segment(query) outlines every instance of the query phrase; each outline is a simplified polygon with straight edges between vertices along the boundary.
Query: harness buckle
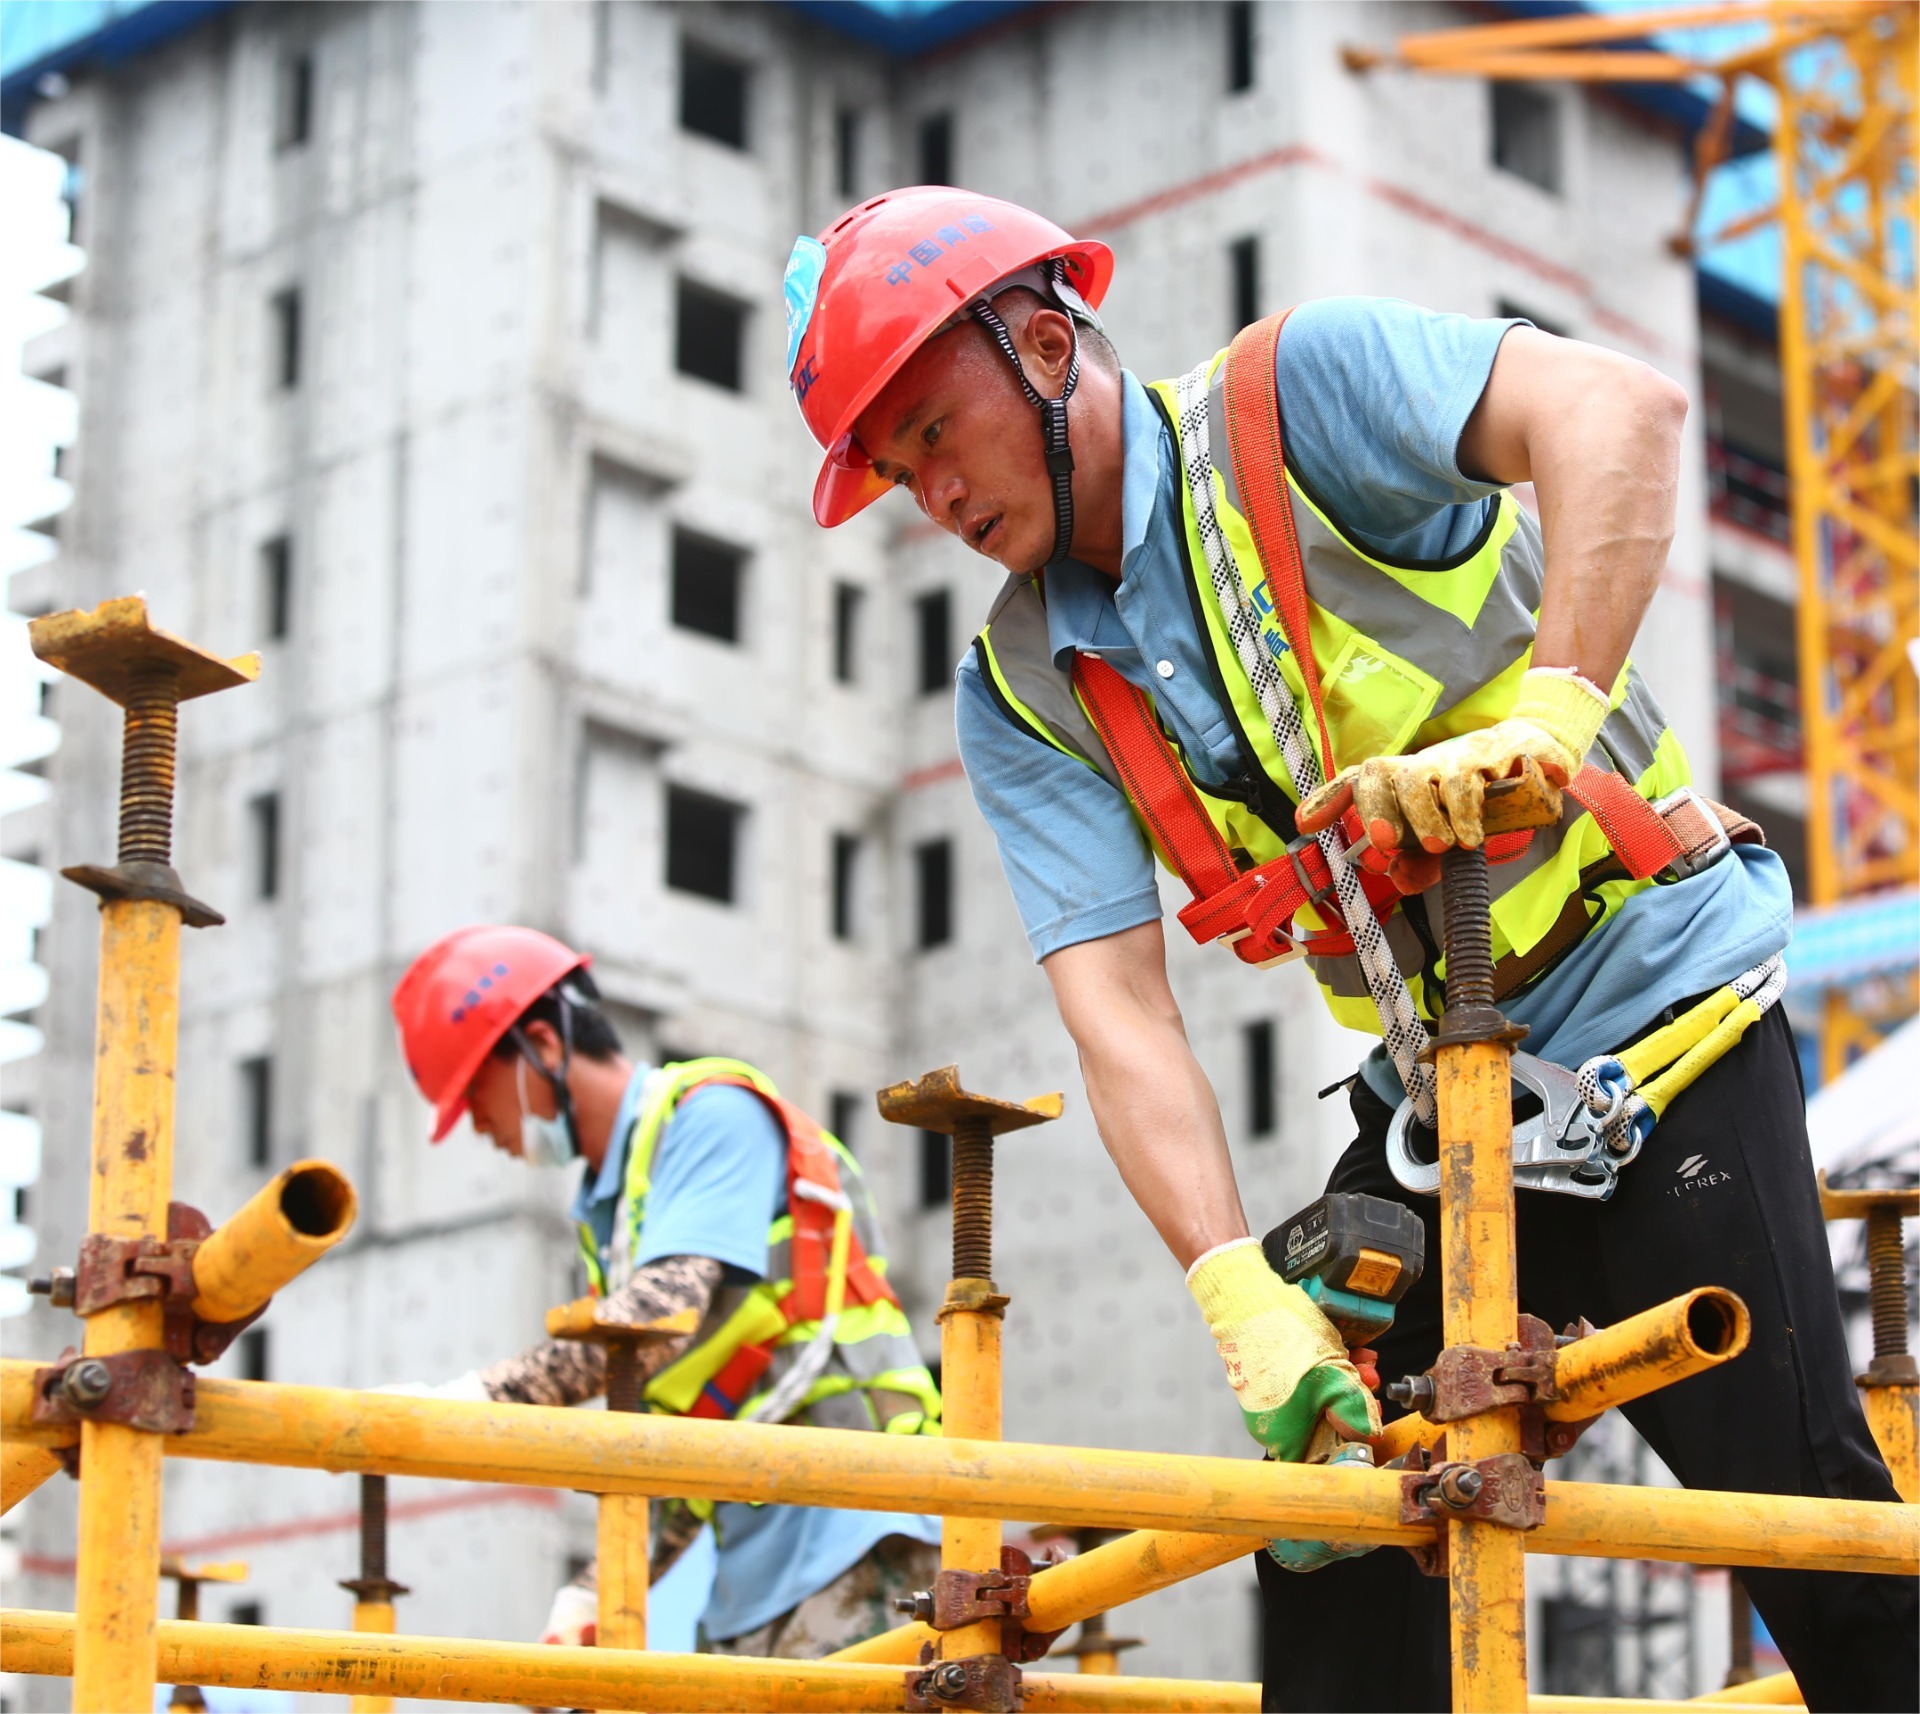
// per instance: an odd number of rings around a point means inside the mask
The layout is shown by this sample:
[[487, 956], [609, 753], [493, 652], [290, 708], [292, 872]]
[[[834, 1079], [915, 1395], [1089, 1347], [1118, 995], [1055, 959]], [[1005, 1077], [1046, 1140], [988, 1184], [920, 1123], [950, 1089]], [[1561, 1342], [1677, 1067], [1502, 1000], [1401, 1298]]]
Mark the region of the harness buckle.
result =
[[[1686, 879], [1712, 866], [1731, 849], [1732, 840], [1715, 809], [1690, 786], [1684, 786], [1651, 805], [1682, 848], [1667, 866], [1679, 879]], [[1706, 843], [1693, 836], [1688, 821], [1689, 814], [1698, 818]]]
[[1307, 901], [1319, 907], [1332, 900], [1334, 914], [1341, 915], [1336, 882], [1330, 861], [1328, 865], [1328, 880], [1324, 886], [1315, 887], [1306, 869], [1304, 859], [1307, 851], [1318, 849], [1318, 839], [1313, 836], [1301, 836], [1286, 847], [1285, 855]]

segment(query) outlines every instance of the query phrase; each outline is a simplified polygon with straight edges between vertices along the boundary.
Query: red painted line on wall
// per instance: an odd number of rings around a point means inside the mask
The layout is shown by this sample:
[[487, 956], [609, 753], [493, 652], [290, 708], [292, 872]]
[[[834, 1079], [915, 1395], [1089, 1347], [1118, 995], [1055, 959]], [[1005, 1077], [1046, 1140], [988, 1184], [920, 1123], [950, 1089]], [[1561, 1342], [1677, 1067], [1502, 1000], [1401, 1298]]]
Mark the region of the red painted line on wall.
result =
[[940, 763], [911, 772], [901, 778], [897, 789], [902, 792], [908, 792], [960, 776], [964, 773], [964, 765], [957, 756]]
[[1299, 164], [1314, 164], [1338, 170], [1335, 162], [1310, 145], [1297, 143], [1283, 146], [1093, 217], [1078, 224], [1078, 230], [1090, 236], [1120, 228], [1149, 217], [1164, 213], [1258, 175]]
[[[266, 1546], [326, 1534], [359, 1530], [360, 1514], [357, 1509], [234, 1529], [162, 1544], [162, 1553], [182, 1557], [205, 1555], [241, 1548]], [[544, 1488], [492, 1487], [398, 1503], [389, 1506], [390, 1523], [513, 1504], [548, 1511], [558, 1510], [563, 1500], [558, 1491]], [[23, 1573], [70, 1578], [76, 1570], [77, 1560], [23, 1553], [20, 1563]]]

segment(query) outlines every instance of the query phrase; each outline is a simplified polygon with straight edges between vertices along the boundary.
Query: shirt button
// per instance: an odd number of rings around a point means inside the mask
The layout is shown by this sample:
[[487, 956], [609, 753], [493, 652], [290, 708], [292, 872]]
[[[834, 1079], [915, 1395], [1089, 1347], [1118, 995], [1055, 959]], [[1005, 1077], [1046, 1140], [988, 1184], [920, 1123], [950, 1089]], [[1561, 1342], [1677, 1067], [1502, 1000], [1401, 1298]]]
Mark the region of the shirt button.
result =
[[1155, 664], [1158, 675], [1164, 679], [1171, 679], [1175, 673], [1174, 663], [1170, 660], [1162, 659]]

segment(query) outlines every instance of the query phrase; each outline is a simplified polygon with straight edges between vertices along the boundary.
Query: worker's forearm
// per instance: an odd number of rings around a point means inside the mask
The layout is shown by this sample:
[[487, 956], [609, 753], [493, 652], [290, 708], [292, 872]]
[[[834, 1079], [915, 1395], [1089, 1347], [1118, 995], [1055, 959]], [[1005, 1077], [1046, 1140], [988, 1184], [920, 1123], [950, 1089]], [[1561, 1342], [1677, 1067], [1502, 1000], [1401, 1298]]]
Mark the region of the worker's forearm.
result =
[[[597, 1344], [568, 1340], [549, 1340], [480, 1372], [480, 1380], [495, 1401], [571, 1407], [605, 1390], [605, 1349]], [[692, 1308], [703, 1316], [721, 1279], [721, 1264], [708, 1258], [683, 1256], [658, 1259], [637, 1268], [627, 1283], [610, 1296], [601, 1313], [608, 1318], [637, 1325]], [[686, 1348], [691, 1336], [642, 1346], [639, 1357], [647, 1378], [678, 1358]]]
[[1571, 667], [1606, 690], [1624, 662], [1664, 570], [1674, 531], [1683, 400], [1674, 389], [1650, 384], [1595, 398], [1536, 438], [1530, 453], [1546, 554], [1546, 579], [1533, 662], [1540, 666]]
[[[1164, 986], [1164, 952], [1158, 923], [1101, 942], [1065, 949], [1046, 960], [1065, 1022], [1077, 1045], [1088, 1097], [1101, 1137], [1127, 1186], [1183, 1269], [1208, 1249], [1249, 1235], [1216, 1098], [1187, 1041], [1180, 1016]], [[1150, 932], [1153, 958], [1147, 962], [1113, 953], [1113, 945]]]

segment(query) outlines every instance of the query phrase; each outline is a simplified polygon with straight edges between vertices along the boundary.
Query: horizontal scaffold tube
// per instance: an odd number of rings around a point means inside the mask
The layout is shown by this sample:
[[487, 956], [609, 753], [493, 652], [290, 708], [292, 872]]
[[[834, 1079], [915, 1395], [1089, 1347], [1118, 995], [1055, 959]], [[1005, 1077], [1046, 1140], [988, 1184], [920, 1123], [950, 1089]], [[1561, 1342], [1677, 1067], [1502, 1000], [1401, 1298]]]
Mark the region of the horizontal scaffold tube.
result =
[[[209, 1379], [199, 1382], [194, 1430], [165, 1438], [169, 1455], [290, 1467], [752, 1502], [1145, 1528], [1200, 1525], [1211, 1533], [1417, 1545], [1431, 1536], [1425, 1526], [1401, 1524], [1399, 1473], [1360, 1466], [1313, 1467], [1189, 1455], [953, 1440], [513, 1405], [414, 1399], [389, 1394]], [[1531, 1552], [1910, 1574], [1920, 1571], [1920, 1509], [1901, 1504], [1548, 1483], [1545, 1523], [1528, 1537]], [[51, 1446], [71, 1438], [71, 1431], [30, 1424], [32, 1363], [0, 1361], [0, 1434]]]
[[[654, 1711], [897, 1711], [902, 1705], [902, 1672], [893, 1666], [661, 1653], [165, 1621], [157, 1625], [161, 1681], [288, 1691]], [[1042, 1672], [1024, 1672], [1023, 1705], [1027, 1710], [1119, 1714], [1253, 1714], [1260, 1706], [1260, 1686], [1248, 1683]], [[42, 1676], [70, 1675], [74, 1624], [72, 1614], [13, 1610], [0, 1612], [0, 1670]], [[1538, 1696], [1529, 1698], [1529, 1714], [1685, 1714], [1689, 1703]]]
[[40, 1446], [9, 1441], [0, 1451], [0, 1515], [10, 1511], [20, 1501], [35, 1491], [61, 1468], [60, 1460], [52, 1451]]
[[[1035, 1632], [1058, 1632], [1090, 1617], [1247, 1556], [1260, 1545], [1243, 1536], [1138, 1529], [1037, 1573], [1030, 1587], [1025, 1628]], [[937, 1635], [929, 1626], [917, 1622], [901, 1626], [834, 1652], [828, 1659], [910, 1664], [918, 1660], [920, 1647]]]
[[[557, 1707], [674, 1711], [898, 1711], [903, 1705], [903, 1673], [891, 1666], [664, 1653], [347, 1632], [163, 1621], [158, 1626], [160, 1681], [245, 1688]], [[1105, 1711], [1121, 1714], [1222, 1710], [1254, 1714], [1260, 1704], [1259, 1686], [1241, 1683], [1027, 1672], [1022, 1705], [1028, 1710]], [[0, 1613], [0, 1670], [44, 1676], [70, 1676], [75, 1626], [72, 1614], [11, 1610]]]
[[273, 1179], [201, 1243], [193, 1258], [194, 1314], [207, 1322], [226, 1323], [241, 1320], [263, 1307], [273, 1295], [345, 1237], [356, 1219], [357, 1201], [352, 1185], [338, 1169], [323, 1160], [297, 1161]]
[[[1703, 1286], [1571, 1342], [1555, 1353], [1555, 1398], [1544, 1407], [1549, 1419], [1578, 1422], [1735, 1359], [1746, 1349], [1750, 1334], [1750, 1314], [1737, 1294], [1718, 1287]], [[1380, 1461], [1401, 1456], [1416, 1444], [1431, 1445], [1444, 1433], [1444, 1427], [1413, 1414], [1394, 1421], [1375, 1444]]]

